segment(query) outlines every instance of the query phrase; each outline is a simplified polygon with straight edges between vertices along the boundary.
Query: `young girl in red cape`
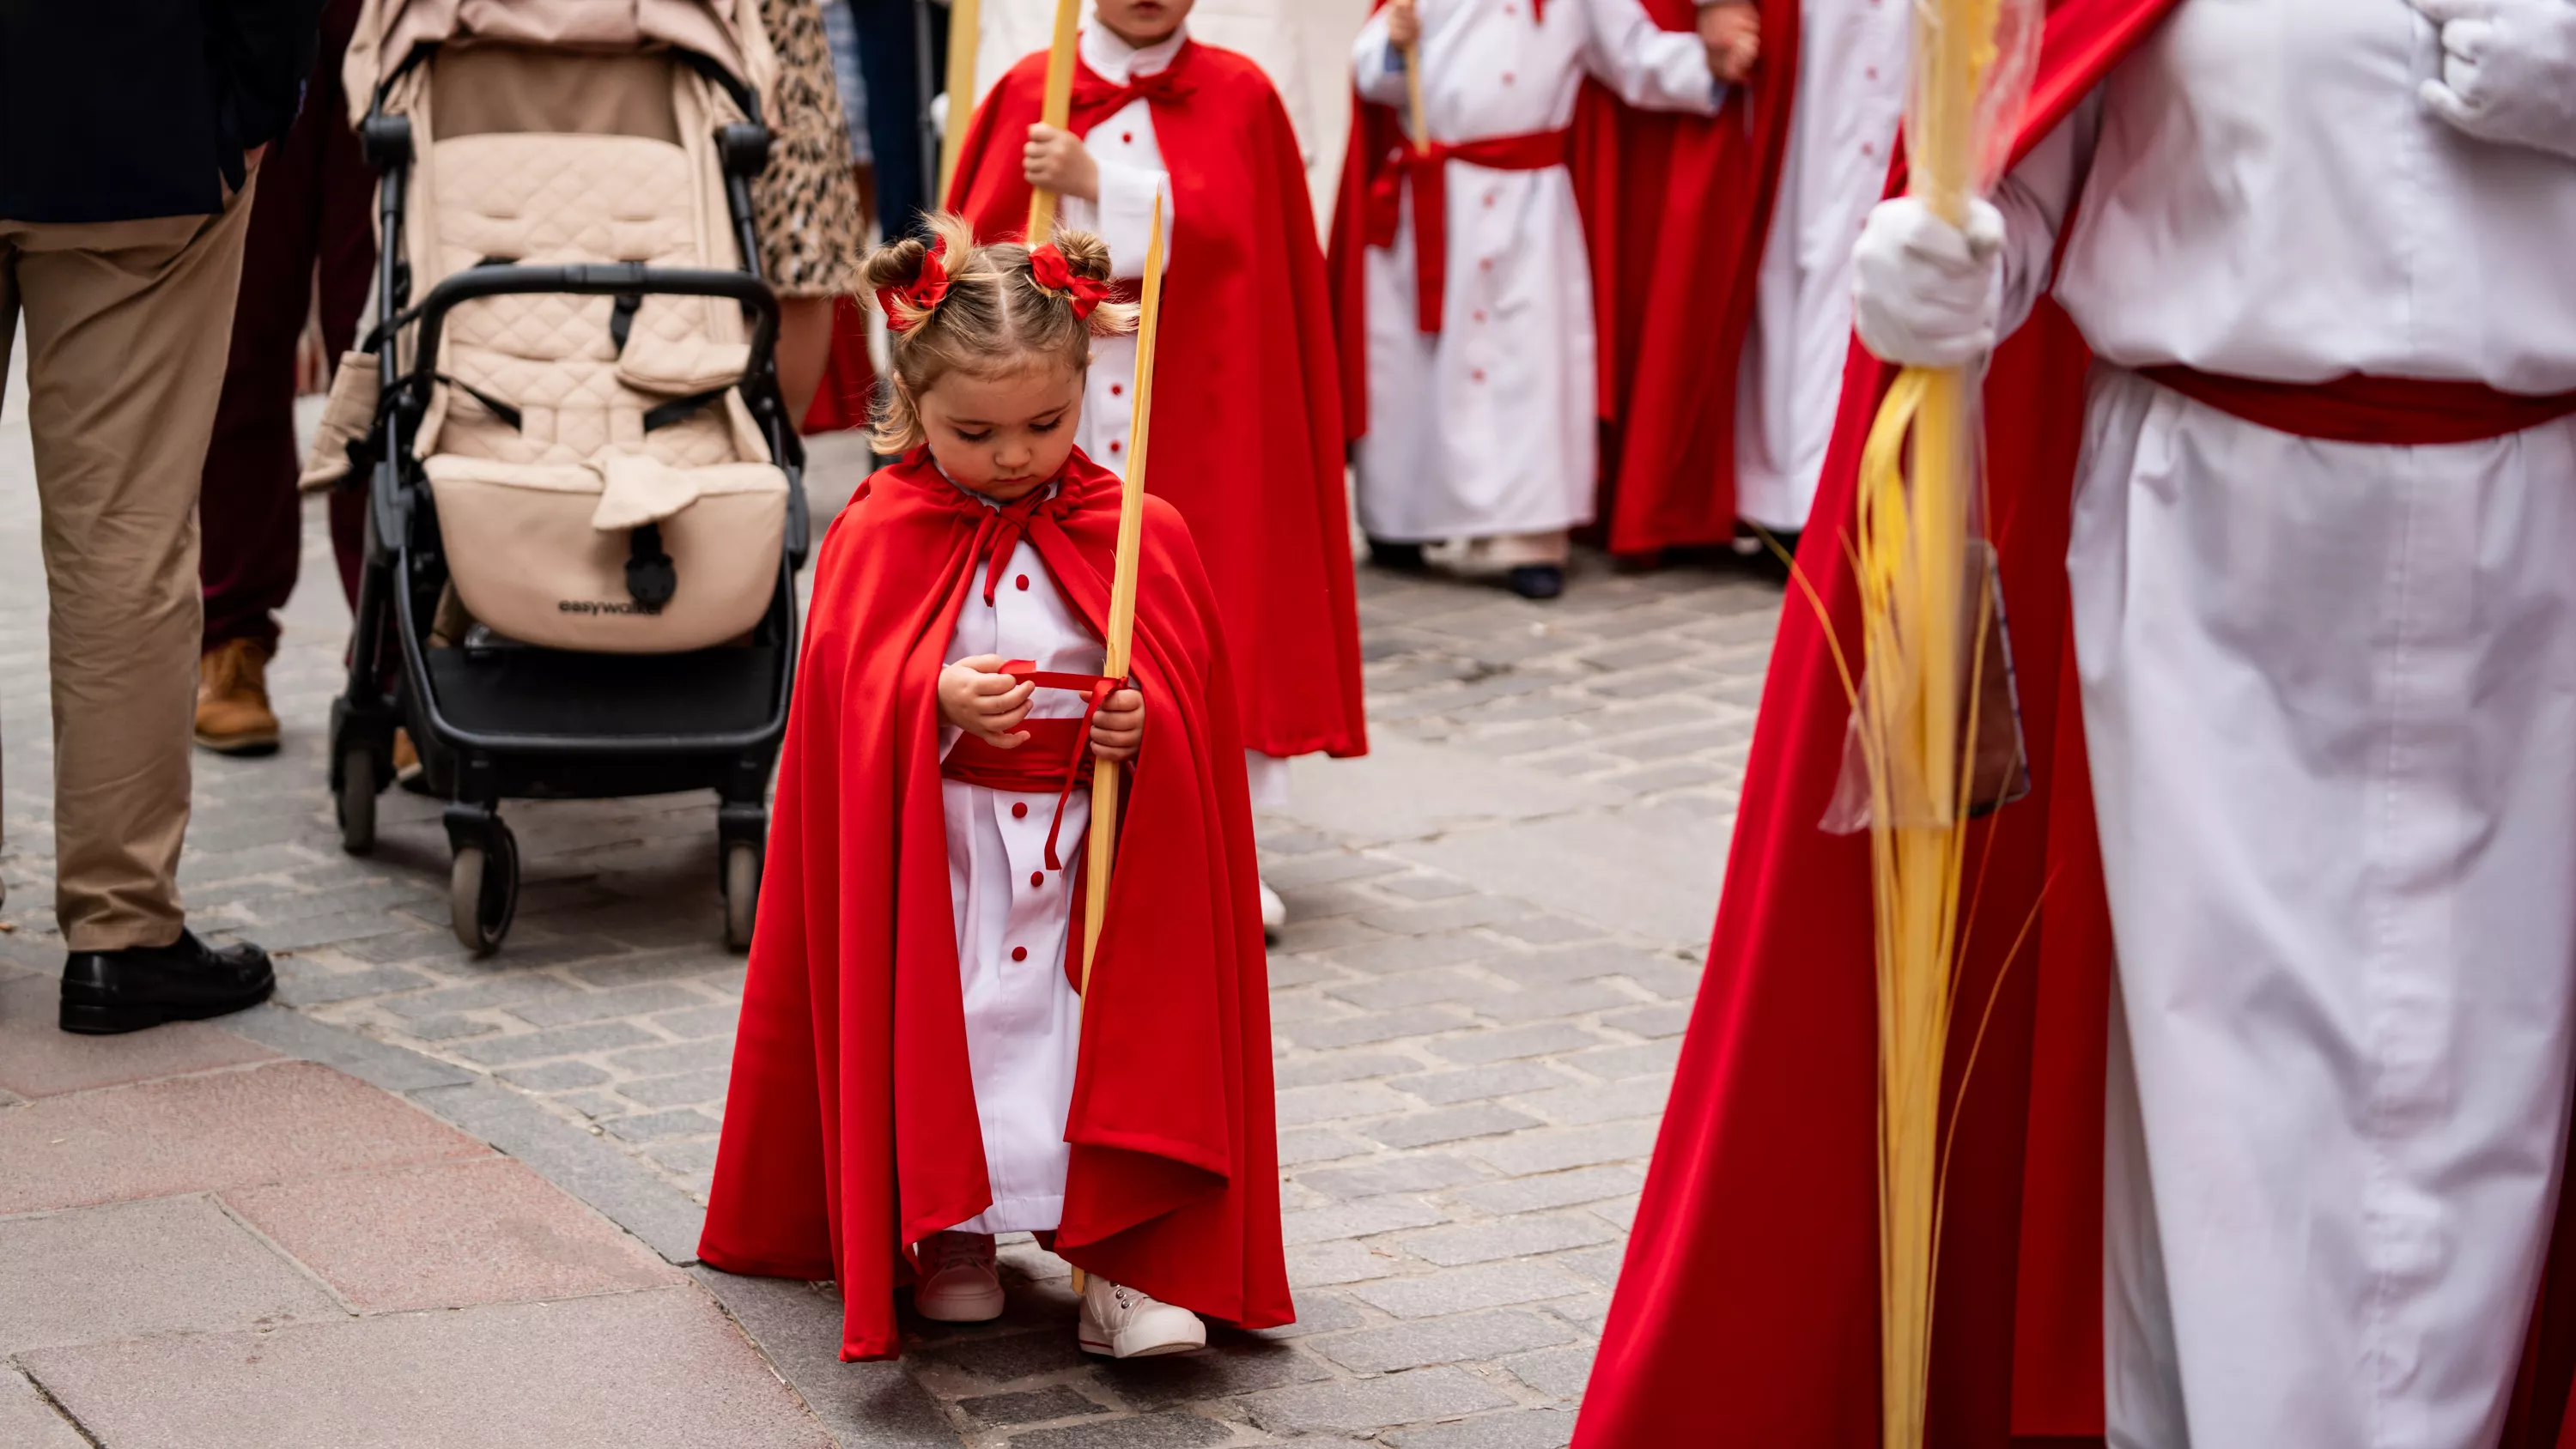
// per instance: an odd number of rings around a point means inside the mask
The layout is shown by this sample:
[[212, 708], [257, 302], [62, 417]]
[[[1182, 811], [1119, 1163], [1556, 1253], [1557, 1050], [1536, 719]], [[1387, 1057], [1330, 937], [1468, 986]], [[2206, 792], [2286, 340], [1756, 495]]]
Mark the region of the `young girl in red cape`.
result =
[[[1087, 1273], [1077, 1333], [1086, 1352], [1122, 1357], [1184, 1352], [1206, 1341], [1198, 1313], [1256, 1329], [1292, 1319], [1281, 1241], [1264, 960], [1241, 739], [1217, 605], [1186, 529], [1168, 504], [1146, 498], [1130, 678], [1100, 680], [1121, 484], [1075, 448], [1093, 339], [1129, 330], [1134, 309], [1107, 303], [1108, 253], [1097, 237], [1065, 232], [1050, 246], [976, 245], [960, 218], [939, 216], [930, 245], [911, 239], [872, 254], [867, 275], [893, 331], [894, 380], [877, 429], [880, 450], [903, 457], [866, 483], [824, 540], [786, 745], [702, 1259], [727, 1272], [839, 1282], [847, 1360], [896, 1356], [895, 1290], [908, 1282], [924, 1317], [982, 1322], [1003, 1310], [993, 1234], [1028, 1230]], [[1079, 995], [1088, 772], [1127, 768], [1117, 858], [1087, 995]]]
[[[949, 203], [987, 239], [1023, 233], [1035, 185], [1060, 194], [1065, 224], [1102, 233], [1122, 287], [1140, 276], [1157, 197], [1167, 204], [1170, 239], [1149, 488], [1178, 508], [1203, 552], [1229, 639], [1247, 665], [1237, 681], [1255, 800], [1270, 809], [1285, 805], [1289, 757], [1319, 752], [1343, 758], [1367, 752], [1344, 460], [1345, 436], [1325, 273], [1299, 145], [1277, 91], [1250, 58], [1192, 40], [1185, 25], [1194, 0], [1101, 0], [1081, 36], [1067, 129], [1039, 123], [1048, 55], [1029, 55], [1002, 78], [977, 112], [962, 145]], [[1123, 472], [1128, 448], [1130, 344], [1104, 342], [1078, 441], [1107, 468]], [[1284, 922], [1284, 906], [1265, 894], [1271, 925]]]

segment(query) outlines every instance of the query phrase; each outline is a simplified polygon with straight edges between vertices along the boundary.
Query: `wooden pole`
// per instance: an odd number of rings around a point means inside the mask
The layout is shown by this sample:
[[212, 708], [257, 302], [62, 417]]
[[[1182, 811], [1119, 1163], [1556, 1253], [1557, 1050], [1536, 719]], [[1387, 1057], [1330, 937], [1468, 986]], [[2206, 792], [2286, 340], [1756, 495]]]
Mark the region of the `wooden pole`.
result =
[[[1059, 131], [1068, 127], [1081, 0], [1057, 0], [1056, 18], [1043, 97], [1041, 119], [1044, 124]], [[1027, 245], [1034, 247], [1052, 239], [1059, 199], [1055, 192], [1039, 188], [1033, 195], [1025, 237]]]
[[[1163, 201], [1158, 191], [1150, 226], [1137, 337], [1128, 461], [1122, 485], [1110, 604], [1106, 626], [1103, 676], [1123, 679], [1129, 671], [1140, 562], [1142, 514], [1155, 354], [1164, 266]], [[1096, 765], [1091, 784], [1091, 808], [1088, 828], [1083, 952], [1079, 991], [1087, 1003], [1091, 974], [1105, 917], [1115, 852], [1120, 776], [1115, 765]], [[1077, 1265], [1070, 1278], [1077, 1295], [1085, 1290], [1086, 1275]]]
[[[1144, 488], [1149, 451], [1151, 407], [1164, 261], [1162, 198], [1158, 192], [1150, 226], [1141, 297], [1128, 456], [1122, 488], [1110, 608], [1106, 623], [1104, 677], [1123, 678], [1129, 672], [1138, 580]], [[1116, 767], [1100, 766], [1093, 773], [1081, 987], [1085, 997], [1105, 915], [1114, 857], [1120, 776]]]
[[1402, 48], [1402, 56], [1408, 93], [1410, 138], [1416, 151], [1427, 151], [1430, 141], [1422, 85], [1420, 76], [1419, 41]]
[[951, 29], [946, 60], [946, 92], [948, 100], [933, 210], [944, 209], [976, 102], [976, 64], [980, 35], [980, 0], [951, 0]]

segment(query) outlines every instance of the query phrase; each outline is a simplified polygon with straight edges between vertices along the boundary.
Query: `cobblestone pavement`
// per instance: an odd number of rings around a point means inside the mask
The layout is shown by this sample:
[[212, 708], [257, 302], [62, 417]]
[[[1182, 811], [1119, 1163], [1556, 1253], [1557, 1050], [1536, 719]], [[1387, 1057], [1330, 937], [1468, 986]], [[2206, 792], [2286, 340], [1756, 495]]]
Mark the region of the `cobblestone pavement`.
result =
[[[1063, 1264], [1025, 1241], [1006, 1249], [1014, 1306], [1002, 1322], [958, 1332], [922, 1323], [906, 1369], [922, 1390], [825, 1412], [846, 1443], [1068, 1449], [1347, 1441], [1416, 1449], [1564, 1444], [1608, 1299], [1694, 987], [1780, 592], [1728, 563], [1617, 577], [1593, 562], [1548, 606], [1449, 579], [1363, 577], [1375, 754], [1360, 762], [1300, 762], [1291, 807], [1261, 820], [1266, 872], [1293, 914], [1271, 962], [1287, 1236], [1302, 1321], [1283, 1332], [1220, 1335], [1208, 1355], [1117, 1366], [1075, 1351]], [[721, 1116], [743, 961], [722, 949], [711, 796], [507, 807], [526, 862], [518, 925], [499, 956], [469, 959], [448, 934], [447, 849], [432, 802], [389, 793], [373, 857], [341, 854], [324, 785], [324, 727], [347, 628], [317, 513], [273, 686], [288, 742], [272, 760], [200, 760], [185, 888], [197, 924], [257, 939], [280, 955], [281, 1001], [304, 1015], [495, 1079], [702, 1202]], [[6, 951], [32, 964], [53, 956], [42, 588], [22, 429], [0, 430], [0, 660], [4, 660]], [[808, 1401], [835, 1394], [829, 1343], [763, 1341]], [[829, 510], [863, 468], [845, 445], [818, 451], [818, 505]]]

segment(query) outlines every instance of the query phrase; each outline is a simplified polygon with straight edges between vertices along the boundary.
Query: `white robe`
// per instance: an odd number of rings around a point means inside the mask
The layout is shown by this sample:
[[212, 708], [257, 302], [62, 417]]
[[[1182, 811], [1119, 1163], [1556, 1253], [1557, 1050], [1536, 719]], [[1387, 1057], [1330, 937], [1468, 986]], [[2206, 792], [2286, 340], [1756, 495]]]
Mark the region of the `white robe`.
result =
[[[1423, 542], [1548, 532], [1592, 521], [1597, 469], [1595, 331], [1587, 249], [1568, 170], [1502, 171], [1453, 160], [1446, 165], [1448, 249], [1442, 334], [1418, 331], [1412, 197], [1391, 250], [1369, 249], [1365, 262], [1370, 425], [1357, 456], [1358, 510], [1369, 535], [1393, 541]], [[1569, 127], [1587, 70], [1639, 107], [1708, 114], [1724, 99], [1696, 35], [1660, 30], [1635, 0], [1554, 0], [1535, 23], [1524, 0], [1421, 0], [1420, 78], [1431, 140], [1448, 144]], [[1370, 101], [1404, 107], [1407, 89], [1401, 66], [1392, 65], [1383, 10], [1364, 27], [1353, 49], [1360, 94]]]
[[[954, 1227], [982, 1233], [1052, 1229], [1060, 1222], [1070, 1152], [1064, 1136], [1079, 1044], [1080, 1002], [1065, 974], [1075, 864], [1082, 856], [1090, 795], [1077, 788], [1067, 801], [1057, 849], [1064, 871], [1045, 870], [1045, 848], [1056, 805], [1056, 793], [1019, 793], [943, 779], [942, 790], [970, 1064], [993, 1202], [985, 1212]], [[1040, 670], [1096, 675], [1103, 664], [1103, 649], [1068, 607], [1033, 547], [1023, 541], [1016, 549], [990, 607], [984, 604], [979, 585], [962, 610], [944, 658], [949, 662], [985, 654], [1035, 661]], [[1041, 689], [1034, 696], [1031, 717], [1080, 717], [1086, 703], [1068, 691]], [[939, 744], [944, 755], [962, 731], [943, 725]]]
[[1774, 209], [1757, 278], [1756, 308], [1738, 371], [1737, 515], [1778, 533], [1803, 530], [1817, 491], [1837, 417], [1852, 324], [1852, 245], [1871, 207], [1884, 193], [1904, 104], [1913, 9], [1901, 0], [1803, 0], [1795, 102]]
[[2576, 387], [2576, 161], [2470, 140], [2419, 109], [2413, 90], [2437, 55], [2428, 24], [2405, 5], [2332, 0], [2189, 0], [2006, 185], [2010, 299], [2019, 311], [2047, 275], [2050, 238], [2081, 194], [2056, 291], [2098, 353], [2070, 543], [2073, 626], [2119, 968], [2106, 1163], [2106, 1372], [2112, 1449], [2482, 1449], [2497, 1440], [2563, 1169], [2576, 979], [2576, 419], [2474, 444], [2399, 449], [2314, 442], [2254, 426], [2160, 388], [2127, 369], [2169, 362], [2270, 381], [2317, 382], [2355, 370], [2547, 393]]

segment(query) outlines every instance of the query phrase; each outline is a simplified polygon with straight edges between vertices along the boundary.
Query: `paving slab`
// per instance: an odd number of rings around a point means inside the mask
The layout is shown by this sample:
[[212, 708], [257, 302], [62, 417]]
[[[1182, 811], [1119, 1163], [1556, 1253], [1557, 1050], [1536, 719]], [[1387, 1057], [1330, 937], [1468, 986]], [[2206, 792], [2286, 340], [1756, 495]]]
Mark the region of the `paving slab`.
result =
[[45, 1399], [27, 1378], [5, 1365], [0, 1365], [0, 1444], [13, 1449], [94, 1449]]
[[591, 1445], [638, 1449], [833, 1449], [831, 1438], [719, 1309], [694, 1287], [685, 1286], [605, 1297], [367, 1318], [270, 1330], [133, 1339], [29, 1353], [19, 1363], [103, 1445], [123, 1449], [523, 1449], [539, 1445]]
[[171, 1331], [266, 1327], [295, 1321], [338, 1320], [347, 1315], [319, 1286], [201, 1195], [0, 1220], [0, 1357], [31, 1349]]
[[313, 1063], [288, 1061], [38, 1100], [0, 1115], [0, 1160], [11, 1167], [0, 1179], [0, 1215], [280, 1182], [327, 1173], [490, 1155], [488, 1147], [405, 1103], [336, 1070]]
[[77, 1035], [59, 1030], [59, 979], [47, 976], [29, 976], [0, 983], [0, 1088], [30, 1099], [272, 1059], [277, 1052], [208, 1023], [175, 1023], [146, 1032], [106, 1037]]
[[685, 1282], [683, 1274], [599, 1214], [559, 1191], [524, 1165], [503, 1157], [325, 1177], [224, 1193], [223, 1202], [364, 1313], [575, 1297]]

